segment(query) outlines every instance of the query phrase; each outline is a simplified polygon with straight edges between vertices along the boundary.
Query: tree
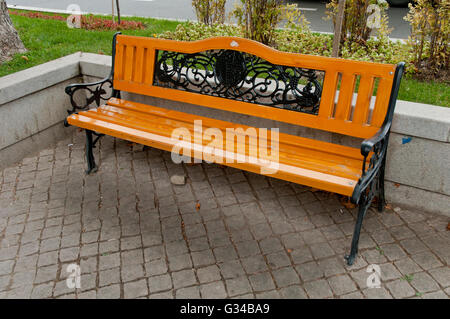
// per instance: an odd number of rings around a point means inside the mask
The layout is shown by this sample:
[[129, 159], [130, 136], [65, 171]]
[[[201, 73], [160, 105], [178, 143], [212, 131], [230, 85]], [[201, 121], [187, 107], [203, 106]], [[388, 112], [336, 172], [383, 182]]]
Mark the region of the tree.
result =
[[211, 26], [218, 23], [221, 24], [225, 22], [225, 6], [226, 0], [192, 0], [192, 4], [195, 10], [197, 17], [198, 21]]
[[10, 18], [5, 0], [0, 0], [0, 63], [2, 63], [11, 57], [14, 53], [22, 53], [26, 51], [25, 47], [20, 39], [18, 34], [14, 27]]

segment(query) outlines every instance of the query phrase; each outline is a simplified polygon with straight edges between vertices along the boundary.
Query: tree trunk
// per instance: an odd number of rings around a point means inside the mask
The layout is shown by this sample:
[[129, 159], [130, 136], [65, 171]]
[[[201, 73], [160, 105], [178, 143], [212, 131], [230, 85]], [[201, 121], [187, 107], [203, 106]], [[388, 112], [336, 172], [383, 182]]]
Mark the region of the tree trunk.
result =
[[6, 4], [5, 0], [0, 0], [0, 63], [2, 63], [11, 57], [13, 54], [25, 52], [26, 50], [20, 38], [11, 21]]
[[340, 49], [341, 37], [343, 22], [345, 14], [345, 8], [346, 0], [339, 0], [338, 6], [338, 10], [335, 24], [334, 29], [335, 27], [334, 33], [333, 44], [332, 53], [332, 57], [339, 57]]
[[119, 0], [116, 0], [117, 11], [118, 21], [119, 26], [121, 23], [121, 16], [120, 9]]

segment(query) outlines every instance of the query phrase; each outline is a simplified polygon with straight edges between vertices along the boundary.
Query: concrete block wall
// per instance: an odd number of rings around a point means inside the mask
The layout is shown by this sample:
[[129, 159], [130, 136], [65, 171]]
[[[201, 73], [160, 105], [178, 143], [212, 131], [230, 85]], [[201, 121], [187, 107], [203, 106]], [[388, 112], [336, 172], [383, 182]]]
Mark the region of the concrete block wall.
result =
[[19, 161], [26, 155], [37, 152], [67, 135], [71, 130], [64, 129], [62, 122], [67, 114], [66, 110], [70, 108], [70, 102], [64, 91], [65, 86], [78, 80], [80, 73], [79, 62], [81, 53], [76, 53], [20, 72], [0, 78], [0, 169]]
[[[387, 181], [386, 190], [387, 200], [393, 203], [429, 212], [439, 213], [450, 217], [450, 109], [441, 107], [403, 101], [398, 101], [395, 113], [388, 152], [386, 177]], [[81, 75], [85, 82], [95, 81], [108, 75], [110, 71], [111, 57], [93, 54], [78, 53], [25, 71], [0, 79], [0, 123], [3, 123], [2, 117], [8, 115], [12, 122], [18, 122], [19, 126], [4, 128], [0, 126], [0, 133], [5, 133], [5, 137], [0, 138], [0, 169], [3, 163], [11, 163], [20, 159], [26, 151], [20, 152], [20, 156], [8, 155], [19, 145], [29, 145], [30, 136], [44, 136], [40, 139], [49, 143], [53, 141], [50, 134], [45, 132], [50, 129], [53, 133], [61, 130], [62, 122], [70, 105], [68, 98], [64, 93], [64, 86], [71, 81], [77, 81]], [[360, 140], [339, 135], [289, 124], [181, 103], [132, 94], [123, 94], [123, 98], [163, 107], [259, 127], [278, 127], [281, 132], [357, 147], [360, 145]], [[33, 90], [28, 88], [28, 94], [20, 96], [22, 85], [19, 79], [26, 80], [28, 71], [32, 76], [42, 72], [42, 77], [54, 79]], [[58, 67], [64, 70], [52, 76], [53, 69]], [[25, 111], [36, 115], [19, 116]], [[2, 89], [9, 83], [7, 94]], [[16, 82], [12, 82], [16, 75], [20, 75]], [[38, 114], [45, 114], [40, 119]], [[14, 128], [14, 133], [8, 132]], [[31, 101], [35, 101], [31, 107]]]

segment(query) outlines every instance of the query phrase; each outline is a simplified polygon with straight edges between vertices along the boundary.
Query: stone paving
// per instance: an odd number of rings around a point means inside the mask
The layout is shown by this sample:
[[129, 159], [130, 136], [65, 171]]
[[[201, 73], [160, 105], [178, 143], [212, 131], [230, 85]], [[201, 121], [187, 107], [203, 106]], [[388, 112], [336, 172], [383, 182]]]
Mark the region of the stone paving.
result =
[[[101, 170], [91, 176], [85, 176], [84, 133], [78, 131], [72, 138], [0, 172], [0, 298], [258, 298], [450, 298], [450, 231], [446, 230], [449, 218], [394, 207], [381, 214], [371, 210], [366, 217], [360, 242], [360, 256], [352, 267], [346, 266], [342, 257], [349, 249], [356, 211], [342, 206], [336, 195], [312, 190], [301, 186], [211, 164], [177, 165], [171, 161], [169, 153], [151, 149], [145, 150], [122, 140], [106, 137], [101, 140], [95, 154]], [[66, 281], [69, 264], [78, 264], [81, 270], [81, 288], [68, 288]], [[371, 274], [366, 270], [370, 264], [379, 265], [381, 270], [381, 288], [367, 288], [366, 281]], [[175, 186], [169, 182], [173, 174], [188, 176], [186, 186]]]

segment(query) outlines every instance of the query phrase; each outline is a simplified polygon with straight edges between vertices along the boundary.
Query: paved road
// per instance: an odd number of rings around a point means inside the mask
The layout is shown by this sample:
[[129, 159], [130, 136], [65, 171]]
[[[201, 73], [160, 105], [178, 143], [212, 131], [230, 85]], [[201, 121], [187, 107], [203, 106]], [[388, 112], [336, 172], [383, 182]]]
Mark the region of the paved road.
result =
[[[181, 19], [195, 19], [195, 14], [191, 6], [191, 0], [121, 0], [121, 10], [123, 14], [128, 15]], [[82, 12], [111, 13], [111, 0], [11, 0], [7, 0], [8, 5], [14, 5], [54, 9], [65, 10], [69, 4], [76, 3], [80, 5]], [[307, 18], [311, 22], [311, 26], [314, 31], [328, 32], [332, 32], [332, 23], [323, 19], [325, 16], [325, 3], [328, 1], [320, 0], [302, 0], [298, 1], [292, 0], [289, 1], [298, 3], [300, 8], [305, 8], [304, 12]], [[394, 28], [391, 34], [392, 38], [407, 38], [410, 33], [409, 25], [403, 19], [407, 12], [407, 8], [389, 8], [389, 16], [390, 26]], [[233, 3], [237, 0], [228, 0], [227, 7], [228, 12], [233, 7]]]

